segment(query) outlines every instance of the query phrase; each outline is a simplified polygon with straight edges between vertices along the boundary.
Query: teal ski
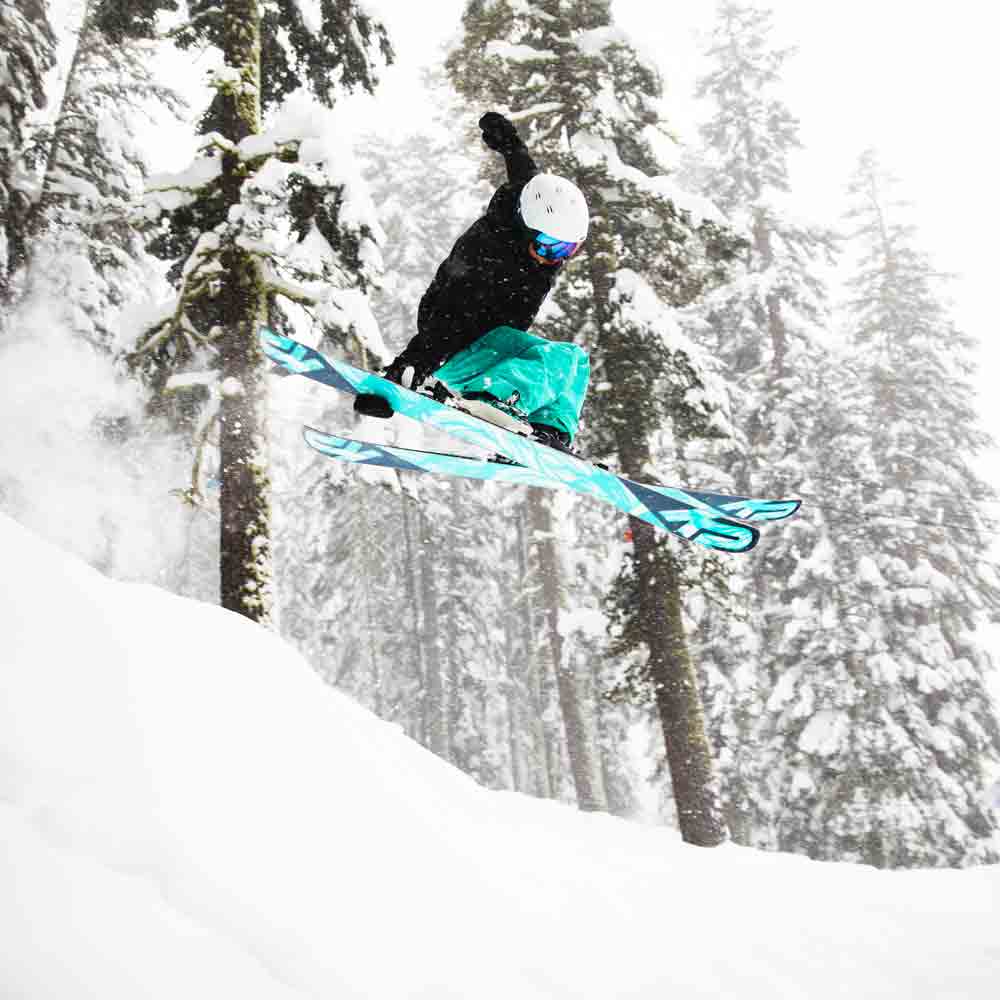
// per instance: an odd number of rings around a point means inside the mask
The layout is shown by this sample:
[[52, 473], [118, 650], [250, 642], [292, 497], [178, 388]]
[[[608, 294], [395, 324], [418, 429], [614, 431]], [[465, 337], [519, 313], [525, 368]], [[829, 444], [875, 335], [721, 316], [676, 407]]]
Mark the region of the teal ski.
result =
[[[305, 441], [316, 450], [331, 457], [354, 464], [377, 466], [412, 472], [434, 473], [471, 479], [500, 481], [514, 484], [543, 487], [562, 486], [549, 477], [512, 462], [356, 440], [306, 426], [304, 433]], [[660, 484], [634, 483], [646, 490], [677, 499], [694, 498], [711, 507], [721, 515], [749, 522], [779, 521], [792, 516], [800, 506], [799, 500], [764, 500], [729, 494], [673, 488]]]
[[[610, 503], [627, 514], [649, 522], [680, 537], [712, 549], [735, 552], [749, 551], [758, 541], [757, 529], [741, 520], [735, 511], [722, 511], [687, 491], [661, 486], [652, 487], [620, 477], [578, 457], [552, 449], [531, 439], [500, 427], [339, 360], [327, 358], [312, 348], [266, 329], [260, 333], [263, 352], [289, 374], [300, 374], [348, 394], [371, 393], [385, 398], [393, 411], [430, 425], [472, 445], [508, 457], [516, 466], [482, 461], [477, 471], [512, 468], [514, 473], [476, 475], [471, 478], [504, 478], [512, 482], [517, 476], [531, 474], [530, 485], [563, 486]], [[402, 459], [383, 446], [358, 444], [372, 456], [380, 449], [383, 465]], [[329, 445], [325, 453], [344, 459], [344, 451], [333, 444], [333, 436], [328, 436]], [[775, 507], [770, 515], [786, 516], [799, 506], [797, 501], [779, 501], [790, 506], [785, 514]], [[314, 448], [320, 441], [321, 431], [309, 430]], [[766, 515], [763, 507], [757, 512], [744, 506], [743, 513]], [[434, 460], [427, 460], [420, 471], [434, 471], [427, 466]], [[750, 500], [726, 497], [728, 502]], [[516, 472], [519, 465], [526, 473]]]

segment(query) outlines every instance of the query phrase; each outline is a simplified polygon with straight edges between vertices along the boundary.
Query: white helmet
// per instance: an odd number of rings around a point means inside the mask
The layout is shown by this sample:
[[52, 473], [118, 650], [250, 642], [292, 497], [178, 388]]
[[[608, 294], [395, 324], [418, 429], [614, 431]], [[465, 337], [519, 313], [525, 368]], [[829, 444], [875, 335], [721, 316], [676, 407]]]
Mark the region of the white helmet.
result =
[[585, 197], [578, 187], [568, 179], [550, 174], [537, 174], [525, 185], [521, 193], [519, 207], [522, 220], [526, 226], [561, 241], [578, 244], [586, 238], [589, 226], [589, 213]]

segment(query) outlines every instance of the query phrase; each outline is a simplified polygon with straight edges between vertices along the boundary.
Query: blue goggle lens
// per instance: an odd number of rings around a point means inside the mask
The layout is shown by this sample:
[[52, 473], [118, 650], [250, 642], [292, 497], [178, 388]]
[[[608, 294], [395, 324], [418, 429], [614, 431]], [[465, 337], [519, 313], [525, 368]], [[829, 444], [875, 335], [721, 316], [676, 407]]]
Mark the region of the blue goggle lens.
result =
[[539, 257], [551, 260], [563, 260], [572, 257], [581, 246], [580, 242], [561, 241], [543, 233], [538, 233], [533, 237], [534, 248]]

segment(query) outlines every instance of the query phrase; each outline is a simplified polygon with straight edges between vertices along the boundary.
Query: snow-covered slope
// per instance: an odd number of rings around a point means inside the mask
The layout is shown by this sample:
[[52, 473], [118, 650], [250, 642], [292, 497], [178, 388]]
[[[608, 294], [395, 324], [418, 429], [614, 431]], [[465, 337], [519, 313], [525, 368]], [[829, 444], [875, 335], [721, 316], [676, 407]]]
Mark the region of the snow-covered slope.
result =
[[727, 848], [706, 851], [680, 844], [670, 832], [482, 788], [326, 686], [281, 639], [234, 615], [147, 587], [113, 583], [0, 515], [0, 942], [0, 995], [21, 998], [126, 1000], [181, 997], [538, 1000], [705, 998], [993, 998], [1000, 980], [1000, 870], [892, 873]]

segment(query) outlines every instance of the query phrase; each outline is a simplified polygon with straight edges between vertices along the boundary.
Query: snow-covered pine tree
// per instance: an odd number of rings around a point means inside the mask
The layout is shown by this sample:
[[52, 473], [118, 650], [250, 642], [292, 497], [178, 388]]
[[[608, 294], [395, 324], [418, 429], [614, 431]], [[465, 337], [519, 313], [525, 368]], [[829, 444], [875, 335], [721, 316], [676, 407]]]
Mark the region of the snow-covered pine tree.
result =
[[[152, 248], [173, 262], [178, 294], [161, 321], [139, 336], [132, 361], [160, 389], [172, 377], [218, 360], [216, 389], [219, 448], [221, 604], [256, 620], [267, 621], [271, 610], [271, 503], [266, 441], [265, 363], [256, 334], [267, 321], [279, 322], [278, 296], [304, 307], [330, 336], [366, 338], [376, 353], [381, 344], [364, 295], [378, 266], [374, 214], [349, 163], [350, 156], [330, 133], [323, 110], [341, 89], [375, 87], [376, 45], [387, 58], [391, 51], [383, 28], [351, 0], [322, 0], [318, 12], [287, 0], [262, 5], [258, 0], [192, 0], [187, 21], [174, 34], [180, 45], [213, 44], [223, 54], [224, 66], [212, 78], [215, 96], [202, 121], [202, 155], [184, 175], [155, 183], [148, 199], [149, 214], [162, 228]], [[129, 19], [128, 4], [103, 0], [98, 11], [101, 25], [115, 37], [149, 32], [157, 9], [175, 6], [153, 0], [142, 7], [150, 17]], [[267, 131], [262, 132], [262, 111], [268, 114]]]
[[[660, 475], [669, 452], [658, 447], [661, 429], [672, 429], [671, 439], [710, 433], [716, 401], [710, 400], [697, 352], [671, 319], [671, 308], [689, 302], [717, 272], [715, 260], [731, 249], [721, 227], [701, 214], [707, 207], [670, 182], [653, 149], [665, 139], [656, 103], [663, 90], [656, 70], [638, 54], [612, 22], [609, 0], [569, 3], [552, 0], [520, 5], [501, 0], [471, 0], [464, 14], [465, 37], [447, 61], [455, 87], [478, 106], [508, 107], [543, 168], [577, 179], [591, 200], [593, 227], [583, 255], [561, 279], [553, 308], [536, 326], [546, 336], [579, 341], [592, 352], [595, 385], [609, 384], [610, 391], [593, 393], [583, 442], [590, 453], [612, 455], [633, 474]], [[619, 588], [629, 645], [647, 650], [641, 666], [664, 728], [684, 837], [696, 843], [713, 844], [724, 838], [695, 678], [680, 621], [680, 578], [670, 546], [643, 525], [635, 524], [633, 553], [623, 574], [635, 582]]]
[[[864, 153], [851, 186], [851, 245], [859, 262], [849, 284], [849, 321], [857, 376], [843, 403], [855, 415], [844, 447], [856, 448], [860, 438], [867, 462], [861, 478], [824, 484], [840, 494], [827, 515], [838, 557], [826, 560], [842, 579], [825, 663], [808, 657], [829, 679], [809, 718], [793, 721], [798, 770], [793, 787], [783, 791], [776, 846], [821, 858], [854, 860], [882, 867], [957, 866], [995, 862], [996, 819], [989, 806], [986, 767], [1000, 749], [1000, 730], [985, 680], [992, 665], [976, 629], [1000, 609], [1000, 577], [989, 552], [994, 530], [984, 504], [998, 498], [974, 471], [974, 460], [991, 444], [977, 417], [972, 386], [974, 341], [951, 318], [938, 271], [920, 245], [909, 207], [895, 195], [896, 181], [882, 169], [875, 153]], [[844, 468], [832, 465], [827, 473], [838, 477]], [[860, 511], [860, 525], [845, 512]], [[853, 608], [842, 599], [849, 586]], [[835, 448], [842, 435], [828, 435]]]
[[153, 79], [149, 66], [150, 44], [129, 38], [112, 44], [96, 25], [94, 0], [85, 0], [69, 63], [62, 98], [50, 125], [37, 128], [33, 138], [34, 160], [41, 168], [40, 187], [25, 221], [26, 242], [23, 253], [27, 288], [62, 312], [63, 326], [105, 352], [114, 349], [120, 308], [139, 290], [150, 296], [159, 281], [130, 216], [142, 187], [147, 158], [136, 142], [135, 129], [140, 116], [150, 114], [156, 104], [177, 111], [177, 96]]
[[0, 307], [6, 312], [14, 297], [13, 274], [24, 262], [27, 217], [32, 201], [30, 194], [31, 164], [25, 161], [26, 141], [25, 127], [30, 114], [45, 107], [44, 75], [56, 60], [56, 41], [48, 16], [49, 6], [46, 0], [24, 0], [16, 4], [4, 3], [0, 8]]
[[[137, 437], [142, 426], [140, 393], [121, 378], [113, 354], [125, 315], [162, 295], [163, 279], [150, 257], [144, 253], [128, 213], [141, 186], [144, 156], [134, 137], [143, 115], [157, 114], [174, 99], [152, 80], [143, 45], [130, 41], [110, 46], [94, 27], [92, 3], [51, 5], [51, 16], [59, 31], [59, 65], [52, 65], [52, 33], [45, 19], [49, 4], [29, 3], [4, 4], [0, 10], [0, 59], [11, 72], [8, 107], [0, 109], [0, 178], [14, 199], [1, 224], [13, 251], [0, 266], [0, 325], [10, 324], [12, 356], [6, 363], [17, 366], [17, 341], [27, 341], [53, 380], [81, 373], [67, 385], [65, 405], [49, 419], [35, 421], [38, 437], [22, 436], [23, 452], [49, 464], [78, 456], [77, 477], [72, 520], [62, 515], [52, 521], [81, 543], [78, 551], [105, 573], [133, 575], [139, 561], [129, 518], [139, 522], [166, 491], [177, 454], [161, 441]], [[187, 587], [190, 566], [175, 574], [166, 565], [181, 560], [181, 550], [161, 538], [159, 579]], [[24, 500], [32, 495], [30, 465], [17, 472], [16, 459], [7, 468], [11, 497]], [[10, 376], [21, 384], [32, 363], [25, 356]], [[188, 513], [171, 510], [178, 529]], [[48, 105], [41, 108], [42, 82], [49, 92]], [[21, 34], [25, 25], [33, 26], [26, 41]], [[149, 474], [151, 460], [161, 475]], [[31, 115], [26, 100], [38, 103]], [[88, 507], [88, 491], [97, 508]]]
[[[815, 420], [823, 383], [837, 364], [827, 353], [830, 323], [823, 270], [831, 263], [834, 243], [826, 229], [799, 222], [788, 208], [790, 153], [799, 146], [798, 123], [779, 94], [782, 68], [791, 52], [774, 47], [771, 13], [750, 3], [721, 2], [707, 53], [710, 70], [698, 83], [698, 96], [711, 102], [711, 114], [702, 129], [704, 191], [748, 238], [732, 281], [705, 298], [691, 333], [724, 364], [729, 382], [733, 434], [718, 451], [717, 460], [737, 489], [760, 495], [808, 493], [824, 457], [815, 451]], [[706, 608], [709, 644], [702, 647], [706, 662], [715, 657], [710, 676], [728, 690], [715, 689], [711, 702], [723, 712], [711, 721], [715, 741], [724, 748], [723, 803], [733, 831], [742, 843], [771, 844], [773, 797], [766, 784], [785, 751], [783, 734], [766, 707], [772, 691], [791, 671], [801, 669], [807, 681], [816, 673], [801, 663], [794, 637], [804, 626], [796, 617], [796, 575], [800, 568], [829, 558], [816, 512], [805, 512], [768, 540], [747, 562], [748, 578], [733, 584], [754, 631], [748, 636], [743, 620], [734, 620], [735, 634], [729, 633], [730, 616]], [[815, 617], [805, 627], [818, 627]]]

